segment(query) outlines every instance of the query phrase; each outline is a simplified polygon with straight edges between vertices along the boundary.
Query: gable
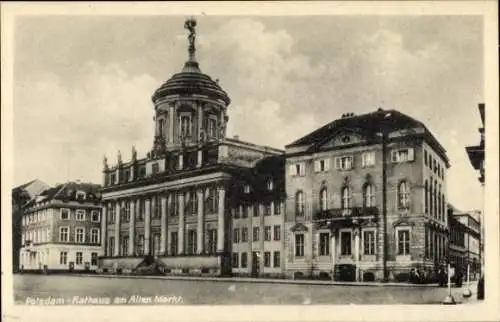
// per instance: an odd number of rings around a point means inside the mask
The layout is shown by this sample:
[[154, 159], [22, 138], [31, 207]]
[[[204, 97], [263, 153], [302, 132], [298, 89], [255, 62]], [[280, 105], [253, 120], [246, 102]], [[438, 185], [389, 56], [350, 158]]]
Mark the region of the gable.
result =
[[319, 150], [332, 148], [337, 147], [353, 145], [358, 144], [365, 143], [367, 142], [367, 138], [363, 136], [363, 135], [352, 130], [341, 130], [331, 136], [318, 144], [317, 146]]

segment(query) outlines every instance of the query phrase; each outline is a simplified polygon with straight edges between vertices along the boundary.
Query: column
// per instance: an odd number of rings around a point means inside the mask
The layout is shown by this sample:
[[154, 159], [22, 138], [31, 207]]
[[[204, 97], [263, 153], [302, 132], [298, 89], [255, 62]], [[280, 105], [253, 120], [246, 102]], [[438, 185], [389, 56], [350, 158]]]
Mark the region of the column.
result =
[[355, 228], [354, 234], [355, 236], [355, 255], [356, 275], [356, 281], [359, 281], [360, 279], [359, 258], [360, 260], [360, 230], [359, 228]]
[[106, 250], [107, 232], [107, 203], [104, 203], [102, 208], [101, 223], [101, 237], [100, 241], [101, 245], [101, 252], [104, 256], [108, 256], [112, 254], [106, 254]]
[[[173, 193], [169, 193], [168, 195], [167, 202], [167, 218], [166, 220], [168, 225], [168, 214], [172, 213], [171, 212], [172, 207]], [[166, 234], [167, 234], [166, 239], [167, 243], [166, 244], [166, 254], [169, 255], [177, 255], [175, 254], [171, 254], [171, 242], [170, 237], [168, 231], [168, 227], [167, 225]]]
[[336, 254], [336, 231], [334, 230], [332, 230], [330, 237], [331, 247], [330, 245], [331, 260], [332, 280], [336, 279], [335, 278], [335, 274]]
[[174, 118], [175, 120], [174, 111], [174, 106], [172, 105], [170, 106], [169, 107], [169, 130], [168, 143], [172, 144], [174, 141]]
[[121, 222], [120, 205], [120, 201], [116, 200], [115, 211], [115, 239], [114, 252], [114, 256], [119, 256], [120, 242], [120, 228]]
[[[198, 140], [200, 139], [200, 135], [203, 131], [203, 106], [200, 104], [198, 104], [198, 130], [197, 134], [198, 136]], [[207, 133], [204, 134], [204, 135], [206, 139]]]
[[197, 237], [197, 249], [199, 254], [203, 254], [204, 252], [204, 199], [203, 190], [202, 188], [197, 191], [198, 205], [198, 216]]
[[129, 203], [130, 211], [129, 232], [129, 239], [128, 252], [130, 256], [135, 256], [135, 211], [136, 209], [135, 204], [135, 200], [130, 200], [130, 205]]
[[146, 255], [150, 255], [150, 239], [151, 219], [151, 210], [150, 197], [146, 197], [145, 202], [145, 217], [144, 228], [145, 232], [144, 241], [144, 254]]
[[184, 204], [184, 193], [180, 192], [178, 194], [178, 213], [179, 217], [178, 238], [178, 254], [183, 254], [184, 252], [184, 245], [185, 225]]
[[156, 210], [157, 212], [156, 204], [157, 200], [156, 202], [157, 196], [155, 195], [154, 194], [151, 198], [151, 217], [153, 218], [157, 218], [157, 215]]
[[259, 218], [259, 229], [260, 233], [259, 240], [259, 251], [261, 256], [260, 265], [260, 269], [259, 267], [260, 274], [263, 274], [265, 269], [265, 265], [264, 245], [265, 235], [264, 226], [265, 228], [264, 221], [264, 205], [262, 204], [258, 204]]
[[166, 253], [167, 235], [167, 199], [166, 195], [161, 194], [161, 232], [160, 249], [160, 253], [162, 256]]
[[218, 190], [218, 217], [217, 248], [217, 252], [224, 252], [225, 227], [225, 190], [222, 186]]

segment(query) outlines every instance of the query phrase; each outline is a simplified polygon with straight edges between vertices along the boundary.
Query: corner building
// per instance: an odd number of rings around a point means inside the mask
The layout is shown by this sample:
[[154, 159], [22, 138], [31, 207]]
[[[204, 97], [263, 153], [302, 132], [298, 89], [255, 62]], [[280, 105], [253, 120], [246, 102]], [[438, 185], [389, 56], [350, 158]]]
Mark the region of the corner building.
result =
[[[420, 122], [398, 111], [380, 109], [374, 112], [362, 115], [347, 114], [286, 146], [286, 186], [285, 247], [286, 255], [285, 272], [288, 276], [317, 275], [337, 279], [366, 280], [399, 279], [412, 268], [432, 269], [447, 258], [448, 228], [446, 205], [446, 171], [449, 166], [445, 150], [425, 126]], [[386, 193], [386, 224], [384, 228], [384, 188]]]
[[137, 152], [132, 147], [132, 159], [124, 163], [119, 153], [116, 164], [110, 166], [105, 158], [103, 172], [103, 256], [101, 260], [101, 270], [109, 272], [139, 272], [143, 269], [159, 268], [165, 273], [194, 275], [199, 274], [227, 275], [232, 273], [244, 275], [280, 274], [282, 266], [281, 232], [284, 215], [284, 151], [226, 138], [227, 115], [230, 99], [218, 83], [202, 72], [195, 57], [195, 20], [187, 20], [185, 26], [189, 31], [189, 57], [180, 73], [175, 74], [153, 93], [155, 135], [152, 148], [145, 158], [137, 158]]
[[22, 271], [31, 272], [64, 272], [95, 271], [98, 267], [98, 258], [101, 254], [101, 217], [100, 186], [95, 184], [76, 182], [68, 182], [45, 190], [28, 202], [23, 208], [21, 236], [22, 245], [20, 252], [20, 263]]

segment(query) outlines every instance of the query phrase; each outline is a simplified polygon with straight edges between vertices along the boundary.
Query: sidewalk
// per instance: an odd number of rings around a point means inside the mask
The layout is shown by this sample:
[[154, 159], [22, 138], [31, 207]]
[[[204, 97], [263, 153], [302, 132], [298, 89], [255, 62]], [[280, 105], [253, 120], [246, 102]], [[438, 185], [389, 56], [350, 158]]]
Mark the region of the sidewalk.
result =
[[180, 276], [148, 276], [126, 275], [113, 275], [91, 274], [72, 274], [67, 276], [84, 277], [109, 278], [140, 279], [174, 280], [187, 281], [206, 281], [223, 282], [246, 283], [280, 284], [318, 285], [333, 286], [331, 285], [348, 286], [359, 286], [382, 287], [438, 287], [438, 284], [423, 284], [401, 283], [389, 282], [385, 283], [381, 282], [348, 282], [319, 280], [303, 280], [281, 279], [258, 278], [236, 277], [208, 277]]

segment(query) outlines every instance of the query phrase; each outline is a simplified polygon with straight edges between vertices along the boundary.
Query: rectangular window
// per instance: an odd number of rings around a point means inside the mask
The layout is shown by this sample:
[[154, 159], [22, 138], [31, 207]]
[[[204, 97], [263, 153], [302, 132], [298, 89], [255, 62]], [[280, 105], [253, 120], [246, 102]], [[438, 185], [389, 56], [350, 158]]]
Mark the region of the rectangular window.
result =
[[336, 157], [335, 160], [335, 168], [338, 170], [349, 170], [353, 168], [353, 157], [351, 156], [342, 156], [340, 157]]
[[234, 228], [233, 231], [233, 243], [239, 243], [240, 239], [240, 229], [238, 228]]
[[271, 226], [268, 226], [264, 227], [264, 240], [267, 241], [271, 241]]
[[424, 149], [424, 162], [425, 166], [428, 166], [428, 157], [427, 150]]
[[91, 255], [91, 266], [97, 266], [98, 264], [98, 253], [96, 252], [92, 252]]
[[259, 241], [260, 234], [259, 227], [253, 227], [253, 241], [255, 242]]
[[320, 243], [319, 248], [319, 252], [320, 256], [328, 256], [330, 253], [330, 234], [328, 233], [320, 233], [319, 236], [319, 241]]
[[304, 255], [304, 234], [296, 234], [295, 237], [295, 256], [298, 257], [303, 257]]
[[255, 211], [253, 211], [253, 207], [251, 207], [253, 216], [255, 217], [259, 217], [259, 215], [260, 215], [258, 210], [258, 206], [257, 206]]
[[75, 259], [76, 265], [81, 265], [83, 262], [83, 253], [81, 252], [76, 252], [76, 261]]
[[142, 235], [138, 235], [136, 241], [136, 252], [138, 256], [140, 256], [144, 255], [144, 249], [145, 239], [144, 235], [140, 234]]
[[239, 254], [237, 253], [232, 253], [232, 267], [234, 268], [238, 268], [239, 266]]
[[62, 265], [66, 265], [67, 263], [67, 252], [60, 252], [60, 264]]
[[84, 228], [75, 228], [75, 242], [78, 243], [84, 243], [85, 241], [85, 237]]
[[375, 231], [369, 230], [367, 231], [363, 231], [363, 254], [366, 255], [374, 255], [375, 253]]
[[109, 237], [108, 244], [108, 252], [109, 256], [113, 256], [114, 254], [114, 248], [115, 238], [113, 237]]
[[245, 218], [250, 217], [252, 217], [253, 211], [253, 207], [250, 205], [249, 204], [246, 208], [246, 213]]
[[414, 149], [412, 148], [406, 148], [402, 149], [396, 149], [391, 151], [391, 159], [393, 163], [399, 163], [413, 161], [414, 159]]
[[178, 251], [178, 232], [174, 231], [175, 232], [171, 232], [170, 237], [170, 255], [177, 255]]
[[248, 229], [247, 227], [243, 227], [242, 229], [241, 238], [241, 242], [248, 242]]
[[[152, 251], [152, 255], [161, 255], [160, 252], [161, 237], [160, 233], [153, 233], [152, 236], [152, 244], [150, 248]], [[188, 238], [188, 242], [189, 244], [189, 240]]]
[[212, 118], [208, 118], [208, 136], [211, 138], [216, 138], [217, 136], [217, 120]]
[[274, 239], [275, 241], [279, 241], [281, 238], [281, 226], [279, 225], [275, 225], [274, 228]]
[[248, 256], [246, 252], [242, 252], [244, 253], [241, 253], [241, 267], [243, 268], [247, 268], [248, 258]]
[[130, 220], [130, 212], [131, 203], [127, 201], [126, 203], [125, 201], [125, 205], [123, 209], [123, 222], [129, 222]]
[[152, 166], [151, 171], [153, 175], [159, 173], [159, 164], [156, 162], [152, 164]]
[[60, 209], [60, 216], [61, 220], [69, 220], [69, 209], [63, 208], [64, 209]]
[[94, 222], [100, 222], [100, 216], [99, 211], [95, 210], [92, 210], [91, 213], [91, 221]]
[[217, 230], [215, 229], [212, 229], [208, 230], [208, 252], [211, 253], [215, 253], [217, 250]]
[[69, 240], [69, 228], [67, 227], [60, 227], [59, 234], [59, 241], [62, 242], [68, 242]]
[[410, 253], [410, 234], [409, 230], [405, 229], [406, 230], [399, 230], [397, 231], [398, 249], [398, 255], [409, 255]]
[[341, 242], [341, 255], [346, 256], [351, 255], [352, 251], [352, 236], [351, 232], [341, 232], [340, 236]]
[[129, 241], [129, 237], [127, 236], [122, 236], [120, 239], [120, 255], [122, 256], [126, 256], [128, 255]]
[[91, 243], [96, 244], [98, 244], [100, 242], [99, 238], [100, 233], [100, 229], [96, 228], [92, 228], [91, 231]]
[[362, 167], [367, 167], [376, 165], [375, 164], [375, 151], [368, 151], [362, 153]]
[[115, 219], [116, 211], [115, 205], [111, 204], [110, 204], [108, 208], [109, 216], [109, 223], [115, 223]]
[[264, 267], [270, 267], [271, 265], [271, 252], [264, 252]]
[[264, 215], [268, 216], [272, 214], [272, 206], [271, 202], [268, 202], [264, 204]]
[[280, 267], [280, 253], [279, 251], [275, 251], [273, 254], [273, 267]]
[[329, 169], [329, 159], [322, 159], [318, 160], [315, 160], [314, 163], [314, 168], [315, 172], [327, 172]]
[[196, 254], [197, 252], [197, 231], [195, 230], [189, 230], [188, 233], [188, 246], [187, 253], [190, 254]]
[[281, 202], [279, 201], [275, 201], [274, 204], [274, 214], [276, 215], [280, 215], [281, 213]]
[[181, 115], [180, 118], [180, 131], [181, 137], [190, 137], [191, 135], [191, 116], [189, 115]]
[[85, 210], [76, 210], [75, 220], [76, 219], [78, 221], [85, 221]]
[[233, 218], [235, 219], [239, 219], [240, 217], [239, 207], [235, 207], [237, 208], [233, 208], [232, 213], [233, 211]]

